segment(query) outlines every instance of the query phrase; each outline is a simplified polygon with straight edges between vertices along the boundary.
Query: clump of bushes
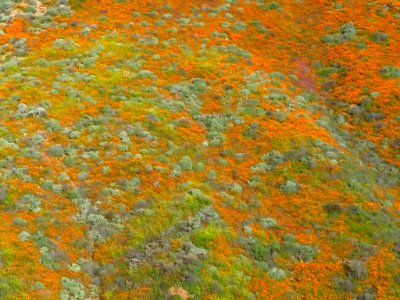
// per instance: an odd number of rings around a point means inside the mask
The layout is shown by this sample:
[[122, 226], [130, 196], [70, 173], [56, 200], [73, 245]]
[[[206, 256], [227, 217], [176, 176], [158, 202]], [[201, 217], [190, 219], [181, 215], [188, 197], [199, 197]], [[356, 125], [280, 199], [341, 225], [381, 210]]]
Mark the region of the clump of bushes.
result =
[[352, 259], [354, 260], [350, 260], [345, 263], [345, 269], [348, 274], [355, 279], [363, 279], [367, 276], [368, 272], [368, 271], [364, 263], [365, 262], [359, 261], [361, 260]]
[[77, 46], [77, 45], [74, 41], [70, 39], [66, 40], [59, 38], [61, 39], [57, 39], [53, 42], [52, 47], [54, 49], [61, 50], [70, 51], [76, 48]]
[[281, 5], [277, 2], [274, 1], [274, 2], [267, 3], [262, 5], [262, 8], [265, 10], [277, 10], [281, 9]]
[[356, 36], [356, 32], [357, 30], [356, 26], [351, 22], [350, 22], [341, 26], [336, 33], [328, 35], [326, 35], [321, 38], [322, 42], [329, 44], [335, 45], [346, 42], [354, 40]]
[[296, 261], [309, 262], [313, 261], [316, 256], [318, 252], [318, 250], [316, 247], [308, 245], [304, 245], [297, 242], [295, 237], [290, 234], [288, 234], [284, 236], [283, 247], [283, 251]]
[[80, 300], [85, 298], [85, 290], [83, 284], [77, 280], [68, 278], [64, 276], [61, 280], [61, 285], [62, 283], [63, 288], [60, 293], [60, 299], [63, 300]]
[[273, 151], [267, 153], [261, 156], [261, 158], [262, 160], [267, 162], [269, 166], [275, 167], [279, 165], [284, 163], [284, 155], [278, 151], [277, 150], [273, 150]]
[[264, 218], [260, 218], [259, 221], [260, 225], [265, 229], [267, 229], [277, 227], [278, 224], [276, 220], [272, 218], [266, 217], [262, 217]]
[[51, 146], [48, 151], [48, 154], [54, 157], [61, 157], [65, 154], [65, 150], [60, 144], [56, 144], [58, 145]]
[[286, 278], [286, 272], [282, 269], [275, 267], [274, 267], [269, 270], [268, 271], [269, 276], [274, 279], [277, 280], [281, 280]]
[[400, 67], [388, 65], [385, 66], [379, 70], [379, 72], [383, 78], [400, 78]]
[[19, 210], [27, 211], [38, 212], [41, 210], [41, 201], [36, 195], [32, 194], [24, 194], [15, 205], [15, 208]]
[[379, 43], [386, 42], [390, 39], [389, 38], [388, 34], [387, 34], [383, 32], [374, 32], [372, 36], [372, 40]]
[[193, 165], [190, 157], [189, 156], [185, 156], [178, 162], [180, 163], [178, 163], [181, 169], [187, 171], [191, 171], [193, 169]]
[[285, 193], [286, 194], [291, 194], [295, 193], [299, 190], [299, 186], [297, 182], [293, 180], [288, 180], [283, 184], [281, 185], [280, 190], [280, 191]]
[[13, 54], [16, 56], [26, 56], [29, 50], [27, 45], [26, 44], [27, 39], [26, 38], [22, 38], [20, 39], [16, 39], [12, 40], [13, 45], [14, 47]]

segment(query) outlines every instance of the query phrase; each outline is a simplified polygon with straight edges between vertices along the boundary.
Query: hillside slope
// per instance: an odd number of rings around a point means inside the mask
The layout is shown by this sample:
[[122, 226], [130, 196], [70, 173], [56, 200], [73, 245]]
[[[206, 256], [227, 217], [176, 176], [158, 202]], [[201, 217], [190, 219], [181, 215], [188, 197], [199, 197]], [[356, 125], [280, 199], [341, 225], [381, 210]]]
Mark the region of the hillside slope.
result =
[[0, 3], [0, 230], [0, 299], [400, 299], [400, 102], [400, 4], [394, 1], [334, 0], [243, 0], [184, 1], [88, 0], [8, 1]]

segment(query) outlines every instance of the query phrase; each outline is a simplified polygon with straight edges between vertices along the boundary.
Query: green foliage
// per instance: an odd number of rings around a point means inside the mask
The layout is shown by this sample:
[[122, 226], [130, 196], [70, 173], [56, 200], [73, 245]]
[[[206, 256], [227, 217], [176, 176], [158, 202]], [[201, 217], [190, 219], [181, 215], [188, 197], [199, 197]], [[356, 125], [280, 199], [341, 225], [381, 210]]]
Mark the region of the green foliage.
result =
[[52, 270], [56, 270], [60, 269], [60, 265], [54, 258], [47, 247], [44, 247], [40, 248], [40, 262], [46, 267]]
[[270, 276], [274, 279], [279, 280], [285, 279], [287, 276], [284, 270], [280, 269], [276, 267], [272, 267], [268, 272], [269, 276]]
[[260, 218], [259, 221], [260, 225], [265, 229], [273, 228], [277, 226], [278, 224], [276, 220], [272, 218]]
[[386, 33], [382, 32], [374, 32], [372, 36], [372, 40], [378, 43], [386, 42], [389, 40], [389, 36]]
[[[392, 135], [399, 120], [393, 91], [400, 73], [397, 66], [385, 65], [397, 43], [392, 26], [394, 6], [377, 3], [335, 3], [257, 0], [251, 1], [226, 0], [203, 3], [138, 3], [122, 0], [96, 4], [69, 17], [71, 9], [80, 10], [84, 0], [28, 2], [7, 2], [0, 5], [1, 36], [4, 42], [0, 47], [1, 92], [0, 161], [0, 207], [5, 221], [0, 259], [0, 299], [18, 299], [31, 296], [67, 300], [85, 300], [131, 298], [164, 299], [173, 285], [181, 287], [196, 299], [255, 299], [260, 297], [323, 298], [327, 288], [333, 298], [349, 297], [369, 299], [377, 294], [365, 286], [370, 280], [367, 259], [382, 261], [385, 284], [381, 290], [383, 298], [396, 298], [391, 285], [395, 284], [393, 255], [399, 256], [400, 250], [396, 205], [399, 169], [394, 164], [399, 141]], [[358, 9], [380, 10], [383, 32], [367, 32], [374, 19], [353, 18]], [[314, 260], [321, 268], [309, 264], [324, 286], [310, 284], [299, 270]], [[322, 258], [331, 257], [333, 265], [342, 260], [344, 268], [325, 277]], [[295, 292], [267, 288], [272, 281], [285, 279], [281, 286], [291, 287], [290, 281], [303, 283]], [[287, 232], [318, 235], [314, 245], [302, 244]], [[329, 282], [333, 276], [346, 277], [337, 280], [339, 289], [349, 294], [336, 294]], [[384, 85], [372, 87], [375, 74], [387, 79]], [[13, 22], [12, 11], [17, 7], [25, 12]], [[325, 25], [327, 30], [321, 42], [319, 29]], [[47, 269], [49, 275], [37, 272], [38, 266]], [[360, 62], [354, 63], [353, 55], [362, 57]], [[375, 51], [362, 51], [367, 45]], [[344, 245], [350, 249], [337, 252]], [[334, 21], [331, 16], [344, 16]]]
[[383, 78], [400, 78], [400, 67], [387, 65], [388, 66], [385, 66], [379, 71], [380, 73]]
[[23, 289], [23, 285], [21, 281], [15, 277], [8, 278], [2, 277], [0, 277], [0, 297], [4, 299], [12, 299], [9, 297], [12, 297]]
[[285, 193], [288, 194], [292, 194], [297, 192], [299, 188], [299, 186], [297, 182], [292, 180], [288, 180], [283, 184], [281, 185], [280, 190], [280, 191]]
[[321, 68], [317, 70], [317, 75], [321, 77], [328, 77], [338, 71], [337, 68], [333, 67], [324, 67], [326, 68]]
[[60, 293], [60, 299], [63, 300], [80, 300], [85, 298], [85, 292], [83, 284], [76, 280], [65, 277], [64, 276], [61, 280], [61, 285], [62, 283], [63, 288]]
[[351, 22], [348, 23], [344, 24], [338, 29], [337, 33], [332, 34], [323, 36], [321, 39], [321, 41], [328, 44], [335, 45], [342, 43], [351, 41], [355, 39], [356, 35], [357, 27]]
[[264, 10], [278, 10], [282, 7], [281, 6], [279, 3], [275, 2], [271, 2], [269, 3], [263, 4], [262, 7]]
[[318, 249], [316, 247], [308, 245], [304, 245], [297, 242], [296, 241], [296, 240], [293, 236], [287, 235], [284, 240], [284, 242], [282, 246], [283, 248], [283, 252], [288, 255], [293, 259], [297, 261], [308, 262], [310, 262], [314, 260], [318, 253]]
[[210, 225], [203, 228], [201, 228], [195, 231], [192, 236], [192, 240], [197, 247], [206, 248], [206, 249], [210, 248], [212, 243], [216, 237], [220, 234], [220, 230], [217, 226], [213, 225]]

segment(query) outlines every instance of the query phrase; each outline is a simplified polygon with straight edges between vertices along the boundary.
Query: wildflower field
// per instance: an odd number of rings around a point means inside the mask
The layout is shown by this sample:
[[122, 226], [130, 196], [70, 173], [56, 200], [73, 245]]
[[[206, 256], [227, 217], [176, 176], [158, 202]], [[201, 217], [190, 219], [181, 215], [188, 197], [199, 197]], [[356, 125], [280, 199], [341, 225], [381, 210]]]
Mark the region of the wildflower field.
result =
[[0, 0], [0, 299], [122, 300], [127, 299], [288, 299], [355, 299], [359, 300], [400, 299], [400, 2], [384, 0], [68, 0]]

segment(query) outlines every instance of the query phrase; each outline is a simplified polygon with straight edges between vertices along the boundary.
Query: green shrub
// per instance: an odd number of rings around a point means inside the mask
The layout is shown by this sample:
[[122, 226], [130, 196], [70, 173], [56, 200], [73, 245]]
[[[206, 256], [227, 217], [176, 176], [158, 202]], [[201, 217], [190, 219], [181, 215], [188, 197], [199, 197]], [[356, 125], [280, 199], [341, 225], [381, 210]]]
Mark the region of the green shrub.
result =
[[355, 26], [352, 22], [350, 22], [341, 26], [337, 32], [337, 33], [332, 34], [323, 36], [321, 39], [322, 42], [330, 44], [335, 45], [345, 42], [351, 41], [355, 39], [357, 30]]
[[60, 265], [58, 261], [53, 257], [52, 252], [46, 247], [41, 247], [40, 250], [40, 262], [46, 267], [52, 270], [58, 270], [60, 267]]
[[385, 78], [400, 78], [400, 67], [387, 65], [388, 66], [385, 66], [381, 69], [379, 71], [382, 77]]
[[385, 42], [389, 40], [389, 37], [386, 33], [382, 32], [374, 32], [372, 36], [372, 40], [379, 43], [381, 42]]
[[25, 231], [22, 231], [18, 236], [19, 240], [24, 241], [28, 241], [30, 239], [31, 235], [31, 234]]
[[308, 245], [304, 245], [297, 242], [296, 243], [296, 239], [292, 234], [288, 234], [284, 236], [283, 249], [284, 253], [288, 254], [291, 258], [297, 261], [308, 262], [309, 262], [313, 261], [316, 256], [318, 252], [318, 248]]
[[288, 194], [292, 194], [297, 192], [299, 188], [297, 181], [289, 180], [285, 182], [285, 183], [281, 185], [280, 190], [280, 191], [285, 193]]
[[210, 225], [203, 228], [201, 228], [195, 231], [192, 236], [192, 240], [194, 244], [198, 247], [204, 248], [208, 249], [219, 233], [221, 231], [214, 225]]
[[60, 299], [63, 300], [80, 300], [85, 298], [85, 291], [84, 287], [82, 283], [74, 279], [66, 278], [68, 277], [64, 277], [61, 279], [61, 283], [63, 287], [63, 288], [60, 293]]
[[354, 259], [345, 263], [345, 269], [349, 274], [351, 276], [356, 279], [363, 279], [367, 277], [368, 271], [364, 263], [364, 262]]
[[317, 70], [317, 75], [321, 77], [328, 77], [334, 73], [338, 71], [338, 69], [334, 67], [323, 67], [325, 68], [321, 68]]
[[52, 47], [53, 48], [59, 50], [63, 50], [70, 51], [74, 49], [77, 45], [76, 43], [71, 40], [57, 39], [53, 42]]
[[269, 276], [274, 279], [279, 280], [285, 279], [286, 277], [287, 276], [285, 271], [276, 267], [274, 267], [269, 270], [268, 271]]
[[193, 165], [190, 157], [189, 156], [185, 156], [178, 162], [180, 163], [178, 163], [182, 170], [191, 171], [193, 167]]
[[83, 181], [89, 178], [89, 174], [86, 172], [80, 172], [79, 174], [78, 172], [77, 178], [81, 181]]
[[61, 157], [65, 154], [65, 150], [64, 149], [61, 145], [57, 144], [58, 145], [51, 146], [48, 151], [48, 154], [54, 157]]
[[45, 288], [44, 284], [38, 281], [36, 281], [31, 287], [32, 290], [41, 290]]
[[281, 6], [279, 3], [275, 2], [269, 2], [271, 3], [263, 4], [262, 7], [263, 9], [268, 10], [278, 10], [282, 7]]
[[243, 189], [241, 185], [237, 183], [233, 183], [230, 188], [230, 192], [234, 194], [241, 194], [243, 191]]
[[18, 217], [17, 217], [12, 220], [14, 225], [19, 226], [25, 226], [29, 223], [26, 220]]
[[277, 222], [275, 219], [271, 218], [260, 218], [259, 221], [260, 225], [265, 229], [267, 229], [271, 228], [276, 227], [278, 223]]

